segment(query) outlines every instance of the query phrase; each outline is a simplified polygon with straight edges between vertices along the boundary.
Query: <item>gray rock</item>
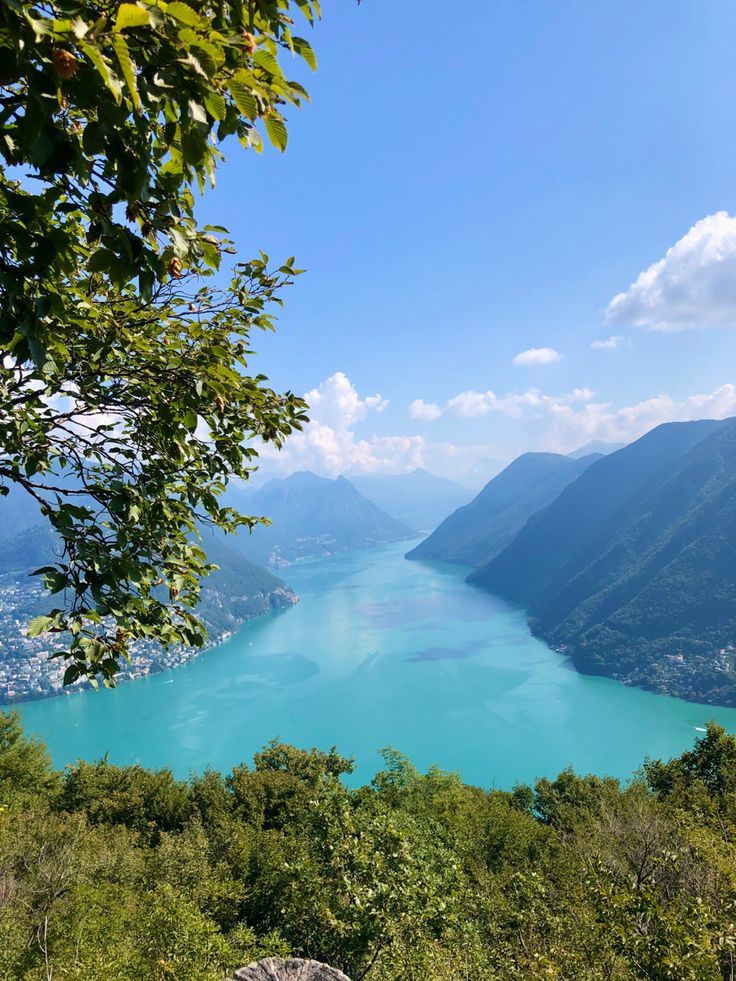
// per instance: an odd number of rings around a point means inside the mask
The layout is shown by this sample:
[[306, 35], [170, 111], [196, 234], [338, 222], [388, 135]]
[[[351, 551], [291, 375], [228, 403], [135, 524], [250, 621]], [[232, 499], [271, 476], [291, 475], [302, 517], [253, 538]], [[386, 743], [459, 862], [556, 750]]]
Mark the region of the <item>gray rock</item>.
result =
[[351, 981], [342, 972], [315, 961], [294, 959], [285, 960], [273, 958], [269, 958], [239, 969], [235, 972], [233, 981]]

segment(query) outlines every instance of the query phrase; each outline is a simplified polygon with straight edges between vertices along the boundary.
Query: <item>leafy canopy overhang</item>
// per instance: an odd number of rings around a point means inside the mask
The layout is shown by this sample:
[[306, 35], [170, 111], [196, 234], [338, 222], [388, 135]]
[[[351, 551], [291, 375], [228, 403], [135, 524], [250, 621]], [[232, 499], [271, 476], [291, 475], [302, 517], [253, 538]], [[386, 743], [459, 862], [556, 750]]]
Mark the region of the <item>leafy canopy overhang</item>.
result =
[[317, 67], [309, 41], [294, 32], [297, 15], [308, 28], [321, 15], [317, 0], [99, 2], [0, 0], [0, 495], [19, 485], [34, 497], [61, 541], [58, 561], [38, 572], [59, 600], [57, 608], [32, 623], [30, 632], [58, 635], [58, 655], [67, 659], [66, 684], [82, 676], [110, 683], [132, 644], [142, 639], [200, 645], [206, 636], [195, 610], [201, 579], [212, 570], [198, 539], [198, 528], [209, 523], [229, 533], [264, 519], [240, 515], [220, 502], [229, 480], [247, 478], [254, 468], [258, 441], [280, 444], [306, 421], [305, 402], [290, 392], [278, 393], [251, 367], [253, 330], [273, 330], [275, 306], [298, 272], [292, 258], [274, 269], [265, 255], [224, 268], [223, 257], [235, 253], [225, 229], [197, 224], [194, 197], [211, 185], [228, 136], [260, 153], [265, 136], [280, 152], [287, 148], [286, 106], [300, 106], [308, 96], [303, 86], [285, 73], [295, 58]]

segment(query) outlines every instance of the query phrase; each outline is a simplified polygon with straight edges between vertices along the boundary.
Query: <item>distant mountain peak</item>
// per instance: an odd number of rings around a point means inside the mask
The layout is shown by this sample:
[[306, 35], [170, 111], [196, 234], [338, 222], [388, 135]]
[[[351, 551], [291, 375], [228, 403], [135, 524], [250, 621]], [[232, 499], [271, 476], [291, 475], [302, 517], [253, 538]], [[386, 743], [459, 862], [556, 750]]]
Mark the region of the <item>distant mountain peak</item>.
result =
[[626, 443], [609, 442], [598, 439], [593, 439], [567, 455], [573, 459], [579, 459], [592, 454], [609, 455], [625, 447]]

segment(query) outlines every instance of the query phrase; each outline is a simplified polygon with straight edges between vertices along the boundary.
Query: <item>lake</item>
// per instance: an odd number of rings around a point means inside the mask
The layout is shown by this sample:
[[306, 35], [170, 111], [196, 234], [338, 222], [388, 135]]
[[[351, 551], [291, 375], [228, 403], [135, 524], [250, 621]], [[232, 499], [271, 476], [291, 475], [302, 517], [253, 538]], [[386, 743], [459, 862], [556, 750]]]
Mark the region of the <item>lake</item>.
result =
[[299, 604], [244, 625], [234, 637], [182, 667], [106, 691], [78, 693], [20, 706], [25, 727], [46, 740], [58, 767], [80, 758], [94, 760], [108, 753], [111, 762], [170, 768], [179, 776], [210, 767], [228, 771], [274, 737], [303, 747], [336, 748], [358, 760], [354, 782], [366, 782], [380, 765], [379, 750], [387, 745], [397, 748], [423, 769], [434, 763], [448, 770], [459, 770], [467, 782], [506, 789], [572, 765], [577, 771], [628, 777], [646, 756], [667, 757], [686, 750], [709, 718], [736, 732], [736, 710], [698, 705], [633, 689], [615, 681], [578, 675], [566, 660], [530, 635], [522, 611], [465, 583], [463, 568], [406, 561], [403, 556], [413, 544], [407, 542], [310, 561], [290, 567], [283, 576], [301, 597]]

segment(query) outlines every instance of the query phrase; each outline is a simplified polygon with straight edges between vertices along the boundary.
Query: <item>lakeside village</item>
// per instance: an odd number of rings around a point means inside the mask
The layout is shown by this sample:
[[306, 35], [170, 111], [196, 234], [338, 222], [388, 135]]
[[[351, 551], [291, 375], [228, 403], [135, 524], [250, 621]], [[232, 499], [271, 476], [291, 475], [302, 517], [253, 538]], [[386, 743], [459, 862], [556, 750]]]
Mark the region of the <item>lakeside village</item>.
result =
[[[12, 576], [0, 577], [0, 705], [26, 700], [40, 699], [59, 694], [69, 694], [91, 687], [88, 681], [81, 679], [65, 688], [61, 682], [67, 665], [63, 658], [49, 659], [53, 649], [49, 644], [49, 636], [29, 637], [27, 631], [29, 621], [47, 607], [48, 599], [38, 582], [20, 582]], [[132, 663], [122, 661], [120, 673], [116, 676], [116, 684], [136, 679], [187, 663], [207, 649], [227, 639], [231, 631], [222, 631], [203, 648], [195, 649], [179, 646], [165, 650], [152, 641], [140, 641], [132, 648]]]

